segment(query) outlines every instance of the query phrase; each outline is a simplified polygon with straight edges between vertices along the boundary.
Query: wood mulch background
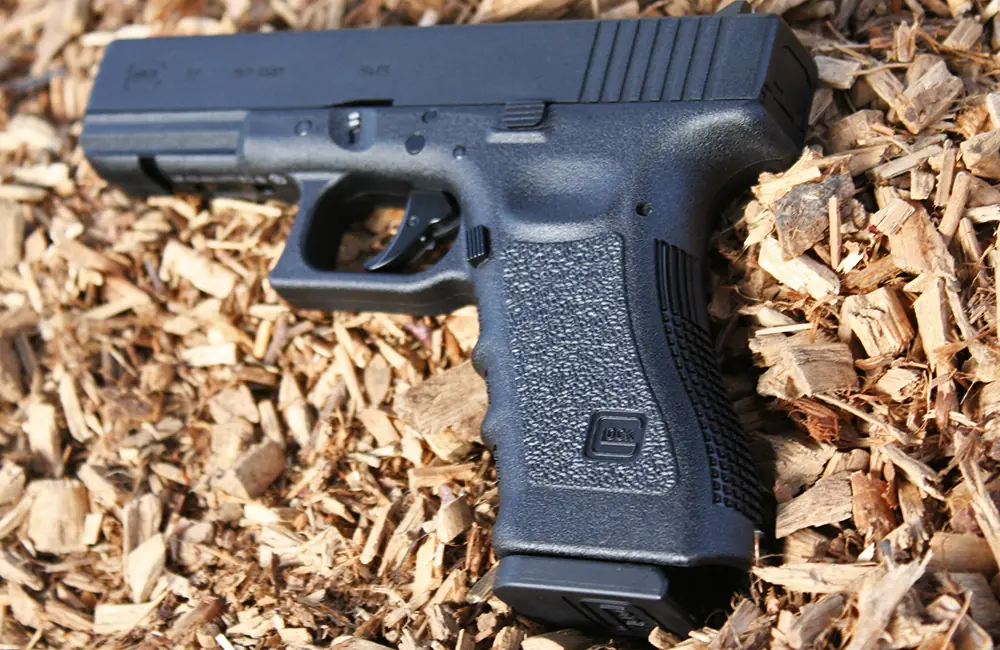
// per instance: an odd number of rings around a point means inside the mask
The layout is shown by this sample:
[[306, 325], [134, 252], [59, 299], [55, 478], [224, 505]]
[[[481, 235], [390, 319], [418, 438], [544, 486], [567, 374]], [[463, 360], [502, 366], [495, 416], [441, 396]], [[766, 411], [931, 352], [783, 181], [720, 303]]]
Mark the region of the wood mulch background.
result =
[[[0, 5], [0, 631], [0, 648], [261, 648], [581, 650], [610, 640], [548, 630], [517, 618], [491, 594], [490, 528], [497, 504], [495, 474], [477, 433], [486, 405], [485, 386], [466, 361], [479, 333], [474, 307], [439, 318], [297, 311], [278, 298], [266, 279], [288, 232], [293, 212], [288, 206], [176, 196], [136, 203], [98, 178], [76, 145], [86, 100], [104, 46], [115, 38], [556, 17], [626, 17], [711, 13], [713, 0], [659, 0], [653, 3], [549, 0], [222, 0], [9, 0]], [[658, 630], [649, 639], [658, 648], [921, 648], [990, 648], [1000, 635], [1000, 345], [998, 339], [1000, 182], [999, 0], [759, 0], [757, 10], [784, 14], [817, 59], [824, 85], [813, 106], [809, 147], [791, 171], [767, 177], [721, 218], [714, 248], [711, 315], [730, 390], [777, 505], [775, 543], [762, 541], [750, 598], [734, 597], [732, 612], [682, 642]], [[393, 213], [376, 214], [344, 243], [349, 255], [385, 241]]]

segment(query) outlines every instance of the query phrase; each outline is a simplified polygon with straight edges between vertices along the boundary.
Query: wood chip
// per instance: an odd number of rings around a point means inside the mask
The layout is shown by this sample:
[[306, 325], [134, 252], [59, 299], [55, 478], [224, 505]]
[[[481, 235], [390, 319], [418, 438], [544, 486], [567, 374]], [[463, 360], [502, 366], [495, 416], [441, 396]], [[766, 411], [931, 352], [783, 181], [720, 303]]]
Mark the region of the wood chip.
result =
[[386, 646], [367, 640], [351, 636], [342, 636], [335, 639], [330, 646], [330, 650], [393, 650]]
[[940, 480], [939, 475], [924, 463], [908, 455], [895, 443], [887, 443], [879, 448], [881, 454], [906, 476], [908, 480], [926, 493], [940, 500], [945, 500], [937, 486]]
[[309, 646], [312, 644], [312, 636], [308, 630], [304, 628], [283, 628], [278, 630], [279, 637], [284, 644], [293, 648]]
[[957, 154], [950, 141], [945, 141], [944, 150], [941, 156], [940, 170], [938, 175], [937, 190], [934, 203], [939, 207], [946, 205], [950, 196], [954, 180]]
[[272, 401], [268, 400], [261, 400], [257, 405], [258, 412], [260, 417], [261, 428], [265, 436], [283, 447], [285, 442], [278, 416]]
[[416, 555], [412, 588], [413, 595], [412, 602], [417, 603], [428, 598], [433, 590], [440, 586], [443, 578], [443, 556], [445, 547], [434, 533], [428, 535], [418, 549]]
[[29, 494], [22, 498], [0, 518], [0, 540], [10, 535], [22, 525], [24, 521], [28, 516], [30, 512], [33, 499]]
[[448, 481], [469, 480], [474, 476], [476, 468], [475, 463], [467, 463], [463, 464], [415, 468], [408, 470], [409, 486], [411, 490], [423, 488], [434, 488]]
[[366, 429], [375, 438], [377, 446], [382, 447], [396, 444], [400, 439], [399, 435], [387, 414], [379, 409], [374, 408], [370, 408], [358, 413], [357, 416]]
[[892, 160], [877, 167], [873, 171], [875, 176], [880, 180], [886, 181], [918, 168], [930, 158], [941, 153], [943, 148], [939, 145], [935, 144], [923, 148], [901, 157]]
[[951, 324], [949, 311], [945, 294], [943, 280], [938, 279], [930, 284], [928, 288], [912, 304], [925, 354], [933, 369], [950, 364], [950, 355], [938, 352], [951, 341]]
[[60, 150], [63, 144], [63, 140], [51, 123], [35, 115], [24, 112], [20, 112], [12, 117], [5, 130], [0, 133], [0, 151], [12, 152], [24, 147], [30, 150], [56, 152]]
[[594, 643], [593, 639], [579, 631], [571, 629], [567, 629], [526, 637], [521, 643], [521, 650], [584, 650]]
[[55, 477], [61, 477], [63, 470], [61, 437], [56, 420], [56, 411], [52, 405], [42, 402], [34, 402], [27, 407], [28, 415], [27, 429], [29, 445], [33, 453], [42, 462], [48, 476]]
[[516, 18], [521, 20], [531, 18], [535, 19], [552, 18], [562, 11], [567, 4], [566, 0], [544, 0], [540, 2], [535, 0], [489, 0], [480, 4], [472, 19], [474, 23], [498, 21]]
[[958, 464], [971, 496], [970, 503], [975, 519], [991, 549], [995, 560], [1000, 564], [1000, 513], [985, 485], [980, 468], [970, 464], [967, 459]]
[[235, 343], [222, 343], [190, 347], [179, 351], [180, 359], [185, 363], [193, 367], [226, 366], [235, 365], [237, 360], [237, 347]]
[[388, 396], [391, 386], [393, 376], [391, 367], [381, 354], [375, 354], [365, 367], [363, 373], [363, 381], [366, 393], [370, 402], [375, 405], [382, 404]]
[[99, 542], [102, 531], [102, 526], [104, 519], [104, 515], [99, 512], [91, 512], [85, 518], [83, 536], [83, 542], [86, 546], [91, 547], [95, 545]]
[[210, 621], [223, 612], [223, 600], [216, 596], [204, 596], [193, 607], [179, 617], [171, 626], [166, 634], [167, 639], [173, 641], [181, 640], [201, 625]]
[[894, 567], [888, 570], [884, 575], [861, 590], [858, 596], [858, 605], [859, 615], [847, 650], [870, 650], [876, 647], [879, 637], [884, 631], [896, 608], [919, 578], [924, 574], [930, 558], [928, 554], [922, 560]]
[[775, 537], [781, 539], [802, 528], [822, 526], [846, 520], [852, 516], [852, 500], [849, 474], [843, 473], [821, 479], [813, 486], [797, 497], [778, 506], [775, 527]]
[[145, 541], [159, 532], [162, 516], [162, 506], [159, 499], [153, 494], [147, 494], [131, 500], [122, 508], [122, 554], [125, 565], [131, 552]]
[[[953, 595], [945, 594], [935, 599], [926, 607], [928, 616], [933, 620], [946, 622], [954, 632], [950, 640], [957, 650], [991, 650], [994, 645], [989, 635], [974, 621], [966, 615], [967, 607]], [[942, 640], [942, 644], [950, 641], [947, 636]]]
[[838, 269], [841, 263], [842, 241], [842, 232], [841, 234], [842, 222], [840, 212], [840, 203], [837, 197], [831, 197], [828, 202], [829, 238], [831, 265], [834, 269]]
[[896, 367], [890, 369], [874, 384], [874, 389], [877, 394], [885, 395], [897, 402], [904, 402], [922, 394], [923, 384], [923, 374], [913, 369]]
[[815, 245], [825, 239], [829, 224], [829, 204], [832, 199], [838, 199], [840, 205], [848, 205], [855, 189], [849, 174], [833, 174], [815, 183], [804, 183], [792, 188], [773, 204], [773, 210], [778, 237], [784, 261], [788, 261], [800, 256]]
[[92, 269], [104, 273], [115, 273], [121, 270], [118, 264], [76, 240], [70, 239], [64, 239], [55, 246], [55, 251], [68, 262], [80, 268]]
[[833, 446], [789, 435], [774, 435], [761, 433], [760, 437], [769, 444], [773, 453], [775, 471], [773, 491], [778, 502], [782, 503], [789, 500], [799, 493], [803, 487], [813, 484], [822, 474], [827, 462], [836, 451]]
[[499, 631], [494, 639], [492, 646], [492, 650], [518, 650], [521, 646], [524, 636], [524, 631], [513, 626], [506, 626]]
[[381, 549], [390, 515], [391, 511], [391, 504], [378, 507], [373, 514], [373, 523], [368, 533], [365, 544], [360, 557], [361, 564], [371, 564], [378, 555]]
[[265, 440], [246, 451], [216, 484], [219, 489], [239, 498], [249, 499], [261, 496], [285, 469], [285, 456], [283, 448], [272, 440]]
[[0, 269], [16, 267], [22, 259], [22, 252], [25, 233], [24, 211], [19, 205], [12, 201], [4, 199], [0, 201]]
[[832, 594], [816, 602], [803, 606], [795, 619], [793, 626], [785, 635], [785, 640], [793, 650], [801, 650], [814, 647], [818, 638], [831, 628], [843, 612], [846, 602], [845, 597], [841, 594]]
[[11, 581], [7, 583], [7, 599], [14, 618], [20, 624], [33, 629], [42, 629], [44, 621], [43, 609], [34, 598], [28, 595], [18, 583]]
[[991, 120], [993, 129], [1000, 128], [1000, 92], [993, 92], [986, 95], [984, 102]]
[[948, 200], [946, 210], [939, 226], [945, 245], [949, 244], [957, 231], [960, 221], [964, 215], [970, 187], [971, 175], [966, 172], [960, 172], [955, 179], [953, 190]]
[[921, 201], [928, 199], [934, 191], [935, 187], [935, 176], [931, 173], [914, 169], [910, 171], [910, 197], [912, 200]]
[[882, 540], [886, 535], [896, 527], [897, 523], [892, 509], [884, 496], [889, 488], [885, 482], [861, 472], [856, 472], [850, 475], [850, 480], [852, 495], [852, 504], [853, 518], [856, 528], [865, 535], [867, 539], [877, 542]]
[[779, 243], [770, 237], [761, 242], [758, 263], [762, 268], [783, 284], [796, 291], [803, 292], [818, 300], [840, 293], [840, 283], [835, 273], [823, 264], [807, 256], [800, 256], [788, 261], [784, 260]]
[[460, 459], [469, 452], [474, 444], [481, 444], [480, 431], [487, 407], [487, 396], [485, 382], [475, 371], [469, 361], [456, 367], [434, 376], [398, 395], [394, 402], [393, 409], [398, 416], [417, 430], [434, 453], [444, 460], [453, 461]]
[[889, 243], [893, 261], [898, 268], [916, 274], [928, 274], [928, 277], [953, 278], [955, 273], [955, 262], [939, 232], [931, 223], [927, 211], [919, 207], [902, 225], [895, 233], [889, 235]]
[[661, 627], [657, 626], [650, 633], [647, 639], [650, 645], [659, 650], [667, 650], [681, 643], [681, 640], [673, 634], [662, 629]]
[[857, 60], [844, 60], [818, 54], [814, 59], [818, 69], [820, 81], [833, 88], [844, 90], [849, 90], [862, 66], [861, 62]]
[[223, 423], [235, 418], [241, 418], [252, 423], [257, 423], [261, 420], [252, 394], [246, 385], [239, 386], [221, 391], [210, 399], [208, 405], [213, 418], [218, 423]]
[[424, 533], [423, 527], [426, 522], [426, 507], [427, 499], [422, 495], [418, 493], [413, 495], [411, 503], [402, 517], [386, 543], [382, 562], [379, 567], [379, 575], [385, 575], [392, 570], [396, 570], [401, 566], [412, 549], [415, 543]]
[[960, 144], [961, 157], [969, 171], [978, 176], [995, 180], [1000, 180], [1000, 128], [987, 132], [974, 135]]
[[953, 533], [938, 531], [933, 534], [930, 541], [930, 548], [933, 552], [929, 568], [937, 570], [944, 570], [956, 573], [981, 573], [987, 575], [994, 575], [998, 569], [996, 560], [993, 556], [988, 542], [982, 537], [976, 534]]
[[83, 411], [73, 378], [66, 373], [60, 380], [58, 389], [60, 401], [67, 426], [72, 437], [79, 442], [84, 443], [92, 437], [92, 433], [86, 423]]
[[4, 199], [8, 199], [20, 202], [36, 203], [40, 203], [49, 197], [49, 193], [46, 189], [14, 183], [0, 183], [0, 200]]
[[22, 367], [12, 344], [10, 340], [0, 337], [0, 400], [15, 404], [24, 397], [24, 385], [22, 379]]
[[834, 152], [844, 152], [855, 148], [883, 135], [877, 127], [884, 127], [884, 116], [881, 111], [870, 109], [855, 112], [839, 120], [831, 127], [830, 134]]
[[917, 81], [909, 85], [900, 97], [890, 103], [896, 111], [898, 118], [912, 134], [918, 134], [940, 118], [962, 91], [963, 85], [959, 78], [951, 74], [945, 62], [941, 61], [931, 66]]
[[307, 448], [311, 443], [312, 433], [315, 417], [308, 404], [294, 375], [287, 373], [282, 376], [278, 397], [278, 407], [293, 438], [300, 447]]
[[36, 47], [36, 56], [31, 68], [32, 74], [41, 74], [58, 53], [71, 39], [84, 31], [89, 13], [90, 3], [86, 0], [57, 0], [49, 12]]
[[878, 569], [873, 566], [860, 563], [851, 564], [807, 563], [774, 567], [753, 567], [752, 572], [764, 581], [793, 591], [816, 594], [846, 592], [856, 592], [863, 580]]
[[60, 195], [65, 196], [70, 194], [75, 190], [75, 185], [69, 175], [69, 166], [64, 163], [59, 162], [47, 164], [23, 166], [13, 170], [13, 178], [18, 182], [23, 184], [43, 187], [54, 190]]
[[155, 610], [158, 602], [154, 601], [149, 603], [135, 604], [101, 604], [96, 606], [94, 614], [94, 632], [100, 634], [111, 634], [130, 631], [135, 628]]
[[984, 29], [983, 25], [979, 22], [970, 18], [966, 18], [958, 22], [958, 23], [942, 44], [944, 47], [959, 51], [969, 51], [977, 42], [982, 36]]
[[334, 353], [333, 371], [345, 381], [348, 391], [357, 409], [363, 409], [366, 405], [366, 401], [357, 378], [355, 367], [342, 344], [333, 349]]
[[1000, 636], [1000, 604], [994, 594], [986, 577], [980, 573], [951, 573], [950, 578], [959, 585], [967, 593], [969, 600], [969, 616], [985, 630], [992, 637]]
[[93, 633], [93, 618], [88, 614], [71, 607], [60, 601], [50, 598], [44, 602], [44, 610], [46, 618], [53, 623], [67, 629], [87, 633]]
[[53, 479], [35, 481], [29, 486], [33, 497], [28, 524], [28, 535], [38, 551], [50, 553], [70, 553], [85, 550], [86, 546], [83, 540], [85, 517], [89, 510], [89, 500], [86, 488], [79, 481]]
[[751, 340], [751, 348], [762, 356], [764, 363], [768, 368], [758, 381], [758, 392], [763, 395], [771, 395], [789, 400], [830, 391], [846, 390], [855, 387], [857, 380], [853, 358], [847, 345], [840, 343], [823, 343], [810, 341], [806, 332], [806, 338], [771, 336]]
[[0, 466], [0, 506], [10, 504], [19, 500], [23, 496], [26, 479], [24, 470], [18, 465], [8, 460], [4, 460]]
[[166, 557], [166, 546], [163, 534], [154, 534], [128, 553], [126, 565], [126, 578], [133, 602], [140, 603], [147, 601], [157, 580], [164, 569]]
[[184, 278], [201, 291], [221, 299], [228, 297], [239, 279], [238, 275], [221, 264], [207, 259], [193, 249], [186, 246], [175, 240], [170, 240], [163, 251], [160, 279], [166, 282], [173, 276]]
[[473, 519], [472, 511], [465, 496], [460, 496], [441, 506], [435, 518], [435, 533], [442, 543], [447, 544], [453, 541], [471, 526]]
[[870, 217], [870, 224], [880, 232], [888, 235], [892, 235], [897, 233], [906, 221], [916, 210], [912, 205], [902, 199], [896, 198]]
[[826, 555], [830, 545], [830, 540], [822, 534], [810, 528], [806, 528], [795, 532], [785, 538], [783, 554], [784, 565], [814, 562], [822, 560]]
[[114, 483], [107, 478], [106, 473], [102, 468], [86, 462], [77, 469], [76, 476], [85, 486], [97, 504], [114, 511], [124, 499], [123, 493], [118, 490]]
[[0, 576], [5, 580], [19, 584], [35, 591], [43, 589], [44, 585], [44, 581], [32, 571], [30, 565], [25, 561], [17, 557], [5, 550], [0, 550]]
[[[816, 166], [803, 166], [798, 163], [783, 174], [773, 175], [762, 175], [761, 182], [753, 188], [753, 192], [760, 202], [765, 205], [771, 205], [789, 191], [795, 187], [804, 183], [812, 182], [822, 178], [823, 172]], [[799, 162], [808, 162], [807, 159]]]
[[337, 341], [350, 358], [351, 363], [358, 368], [365, 368], [373, 357], [375, 355], [358, 333], [345, 327], [343, 323], [334, 323], [334, 331]]
[[882, 355], [897, 355], [903, 352], [913, 338], [915, 333], [897, 293], [892, 289], [884, 287], [873, 292], [849, 296], [845, 299], [841, 312], [841, 319], [854, 333], [870, 357]]
[[274, 329], [274, 322], [267, 320], [262, 320], [259, 324], [255, 335], [252, 354], [258, 359], [263, 359], [269, 347]]

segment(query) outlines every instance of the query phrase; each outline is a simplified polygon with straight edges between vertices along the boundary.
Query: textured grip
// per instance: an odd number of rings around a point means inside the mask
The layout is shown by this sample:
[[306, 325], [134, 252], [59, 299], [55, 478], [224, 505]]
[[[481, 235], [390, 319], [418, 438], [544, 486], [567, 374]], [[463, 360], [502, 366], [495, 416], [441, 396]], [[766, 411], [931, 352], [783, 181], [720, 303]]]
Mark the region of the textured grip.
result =
[[656, 244], [657, 279], [666, 341], [683, 387], [692, 403], [710, 467], [713, 503], [735, 509], [759, 525], [762, 519], [759, 490], [752, 459], [741, 424], [725, 392], [722, 378], [710, 336], [701, 317], [704, 311], [697, 302], [701, 273], [692, 257], [683, 250], [659, 240]]
[[761, 522], [758, 486], [743, 432], [725, 392], [709, 332], [699, 263], [690, 254], [659, 239], [610, 231], [573, 241], [533, 242], [507, 237], [499, 240], [491, 258], [479, 267], [477, 280], [482, 326], [476, 366], [485, 371], [491, 399], [483, 435], [496, 451], [501, 503], [493, 540], [500, 555], [521, 554], [555, 555], [679, 567], [741, 565], [749, 561], [753, 527]]
[[[666, 495], [678, 478], [671, 442], [642, 365], [632, 332], [625, 297], [623, 246], [620, 236], [613, 236], [554, 244], [515, 243], [504, 253], [504, 300], [510, 324], [510, 359], [514, 372], [517, 408], [521, 416], [524, 457], [531, 485]], [[605, 422], [617, 422], [617, 440], [609, 440], [607, 455], [602, 460], [592, 457], [602, 441], [598, 438], [610, 428], [599, 420], [606, 413]], [[639, 441], [632, 431], [634, 446], [629, 446], [627, 422], [646, 422]]]

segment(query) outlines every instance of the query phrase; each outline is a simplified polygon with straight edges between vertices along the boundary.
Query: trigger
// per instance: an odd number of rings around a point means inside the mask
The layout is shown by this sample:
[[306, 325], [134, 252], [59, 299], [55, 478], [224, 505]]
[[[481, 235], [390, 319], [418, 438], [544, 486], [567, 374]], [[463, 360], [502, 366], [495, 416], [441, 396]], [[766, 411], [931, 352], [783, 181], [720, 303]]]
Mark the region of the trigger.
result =
[[440, 241], [453, 233], [458, 226], [457, 214], [448, 198], [442, 192], [421, 190], [412, 190], [407, 199], [404, 216], [397, 232], [386, 248], [363, 263], [366, 271], [394, 271], [403, 268], [430, 250]]

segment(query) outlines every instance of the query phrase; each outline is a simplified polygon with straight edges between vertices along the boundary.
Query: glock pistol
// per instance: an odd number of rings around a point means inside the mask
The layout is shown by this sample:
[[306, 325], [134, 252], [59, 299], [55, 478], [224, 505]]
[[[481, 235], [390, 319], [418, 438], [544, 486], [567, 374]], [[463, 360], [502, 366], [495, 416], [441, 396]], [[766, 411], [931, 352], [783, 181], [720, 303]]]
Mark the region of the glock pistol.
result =
[[[81, 141], [89, 162], [103, 177], [137, 196], [178, 192], [282, 199], [299, 206], [288, 240], [269, 280], [293, 306], [312, 309], [440, 314], [476, 302], [482, 331], [472, 359], [488, 384], [489, 408], [481, 432], [496, 460], [500, 506], [491, 538], [499, 558], [494, 592], [519, 613], [557, 626], [603, 629], [616, 634], [647, 634], [655, 625], [683, 634], [706, 612], [726, 604], [754, 557], [755, 532], [763, 526], [759, 484], [739, 420], [726, 396], [708, 324], [703, 270], [713, 215], [764, 171], [788, 166], [800, 151], [817, 76], [813, 61], [780, 17], [753, 13], [738, 3], [710, 16], [246, 34], [115, 41], [105, 51], [85, 117]], [[355, 220], [387, 198], [406, 206], [402, 223], [389, 244], [354, 273], [338, 267], [338, 243]]]

